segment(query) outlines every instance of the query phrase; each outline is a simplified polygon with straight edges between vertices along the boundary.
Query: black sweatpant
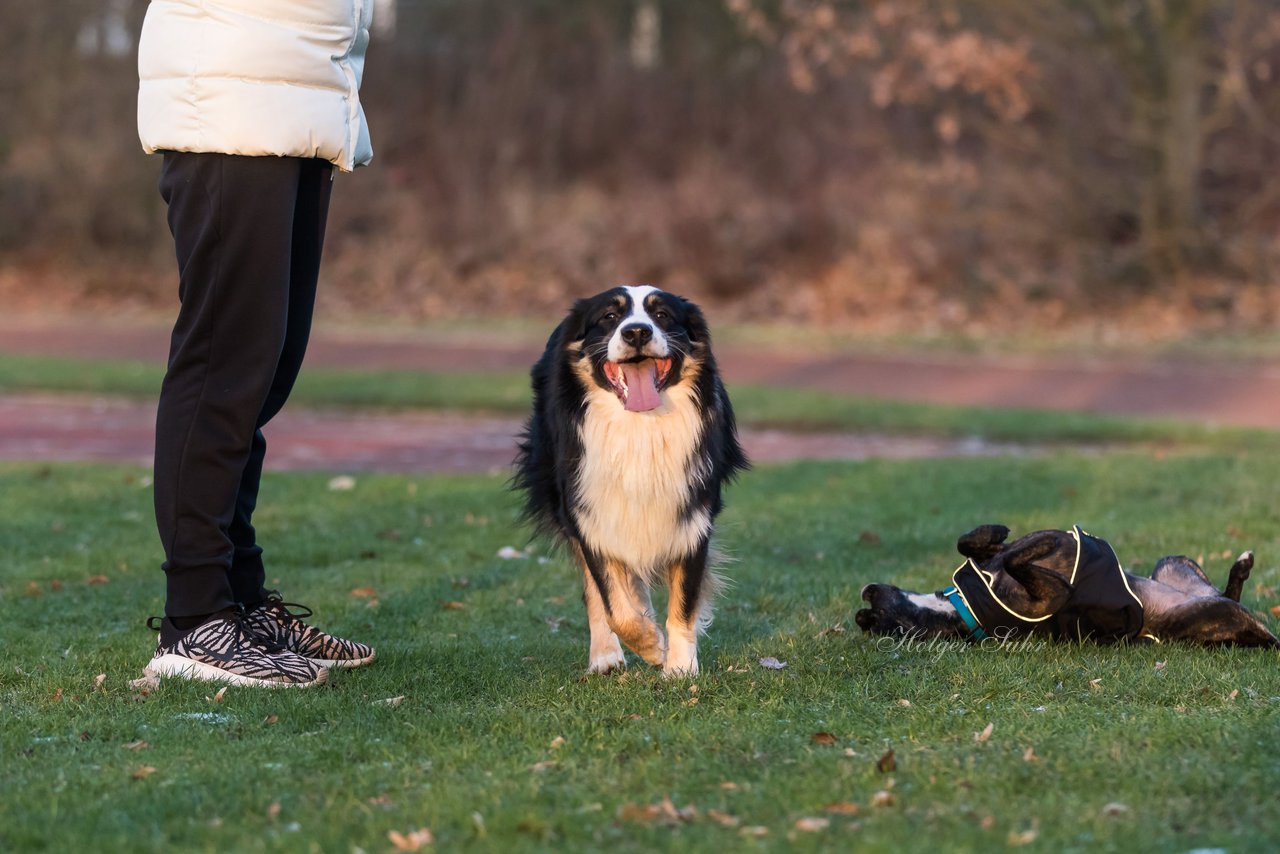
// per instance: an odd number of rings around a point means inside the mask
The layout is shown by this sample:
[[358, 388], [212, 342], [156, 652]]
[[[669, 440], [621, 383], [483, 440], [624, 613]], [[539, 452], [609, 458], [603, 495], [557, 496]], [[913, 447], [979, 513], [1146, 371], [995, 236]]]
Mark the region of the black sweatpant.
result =
[[180, 308], [171, 338], [170, 355], [158, 405], [154, 470], [154, 496], [157, 524], [165, 555], [167, 617], [206, 615], [240, 603], [253, 604], [265, 598], [265, 573], [252, 522], [266, 448], [262, 428], [283, 406], [299, 372], [309, 335], [332, 183], [332, 165], [316, 159], [166, 152], [160, 180], [178, 260]]

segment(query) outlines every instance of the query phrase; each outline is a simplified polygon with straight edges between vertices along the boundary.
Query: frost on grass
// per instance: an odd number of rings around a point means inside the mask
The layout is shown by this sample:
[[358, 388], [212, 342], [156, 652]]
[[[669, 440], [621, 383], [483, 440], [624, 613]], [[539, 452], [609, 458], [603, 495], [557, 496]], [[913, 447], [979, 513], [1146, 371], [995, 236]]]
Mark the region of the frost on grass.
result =
[[227, 714], [212, 712], [190, 712], [179, 714], [174, 716], [174, 720], [189, 720], [219, 725], [230, 723], [234, 718]]

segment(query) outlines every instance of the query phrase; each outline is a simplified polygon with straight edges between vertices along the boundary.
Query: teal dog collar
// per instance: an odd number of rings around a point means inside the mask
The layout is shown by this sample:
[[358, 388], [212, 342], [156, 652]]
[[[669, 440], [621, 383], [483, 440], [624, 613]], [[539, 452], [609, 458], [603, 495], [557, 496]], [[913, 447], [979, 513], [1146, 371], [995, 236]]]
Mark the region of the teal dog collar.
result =
[[953, 606], [970, 632], [973, 638], [980, 640], [984, 639], [988, 636], [977, 620], [972, 611], [956, 586], [953, 585], [940, 592]]

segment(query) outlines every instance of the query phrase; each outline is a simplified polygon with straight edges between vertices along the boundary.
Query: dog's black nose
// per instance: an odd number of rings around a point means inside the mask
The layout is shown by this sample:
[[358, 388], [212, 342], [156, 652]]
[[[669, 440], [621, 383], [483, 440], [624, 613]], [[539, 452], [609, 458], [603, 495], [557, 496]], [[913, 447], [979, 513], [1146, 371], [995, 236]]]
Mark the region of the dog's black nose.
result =
[[632, 324], [621, 328], [620, 334], [624, 342], [634, 347], [640, 347], [649, 342], [653, 336], [652, 329], [648, 325], [640, 324]]

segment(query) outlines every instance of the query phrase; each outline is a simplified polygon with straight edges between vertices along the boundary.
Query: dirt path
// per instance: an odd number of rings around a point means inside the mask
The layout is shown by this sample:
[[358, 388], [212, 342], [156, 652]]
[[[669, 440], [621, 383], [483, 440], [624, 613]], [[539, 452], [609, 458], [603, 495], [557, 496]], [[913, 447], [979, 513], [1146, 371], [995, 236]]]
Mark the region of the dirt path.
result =
[[[269, 442], [268, 467], [275, 470], [373, 471], [411, 473], [505, 473], [514, 456], [520, 420], [431, 413], [377, 414], [285, 409], [266, 430]], [[121, 462], [150, 466], [153, 443], [155, 411], [154, 403], [58, 395], [0, 396], [0, 460]], [[1026, 452], [1021, 446], [977, 441], [838, 434], [794, 434], [749, 429], [742, 431], [742, 442], [756, 463], [786, 462], [801, 459], [850, 459], [993, 455]]]
[[[999, 407], [1025, 407], [1181, 418], [1225, 425], [1280, 428], [1280, 364], [1108, 363], [1071, 364], [965, 358], [897, 358], [854, 355], [811, 356], [724, 346], [717, 351], [727, 382], [822, 389], [889, 399]], [[288, 409], [270, 425], [271, 465], [278, 469], [297, 469], [468, 472], [505, 470], [513, 455], [518, 420], [421, 413], [386, 415], [338, 413]], [[155, 405], [80, 397], [23, 395], [0, 397], [0, 459], [114, 460], [149, 464]], [[526, 369], [538, 354], [538, 346], [493, 340], [434, 342], [419, 334], [355, 335], [321, 330], [315, 337], [307, 359], [310, 366], [440, 371]], [[164, 361], [168, 329], [157, 323], [20, 317], [0, 319], [0, 352]], [[946, 440], [838, 434], [804, 435], [748, 430], [743, 439], [754, 459], [763, 463], [809, 458], [846, 459], [998, 454], [1025, 450], [1013, 446]]]
[[[997, 407], [1020, 407], [1179, 418], [1217, 424], [1280, 429], [1280, 363], [1198, 363], [1193, 360], [1129, 362], [1106, 361], [1072, 362], [948, 355], [909, 357], [854, 355], [810, 355], [725, 346], [716, 350], [726, 382], [810, 388], [896, 400]], [[434, 341], [424, 333], [357, 334], [320, 330], [314, 337], [308, 355], [308, 366], [442, 371], [455, 370], [527, 369], [539, 353], [539, 345], [497, 339]], [[163, 324], [59, 318], [17, 317], [0, 319], [0, 352], [136, 359], [160, 363], [166, 358], [168, 333]]]

